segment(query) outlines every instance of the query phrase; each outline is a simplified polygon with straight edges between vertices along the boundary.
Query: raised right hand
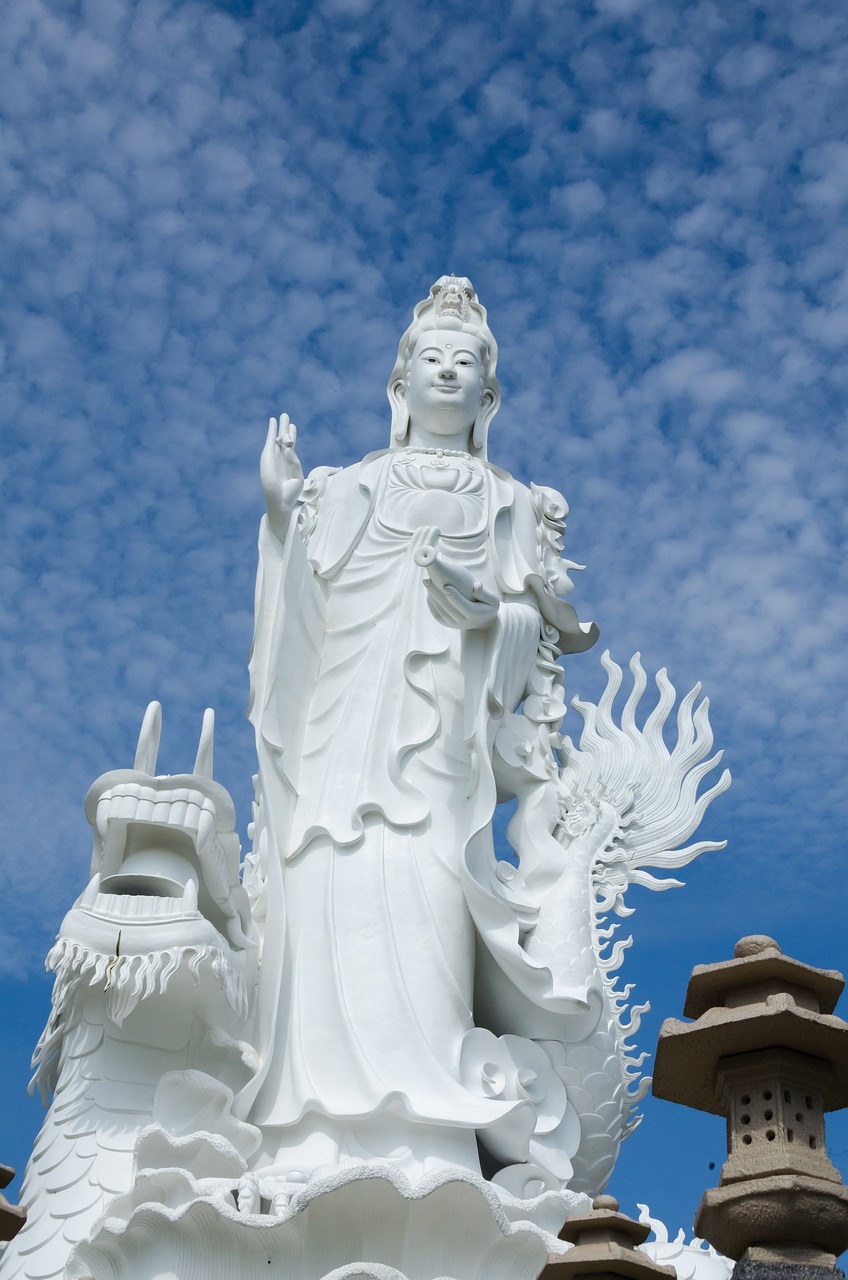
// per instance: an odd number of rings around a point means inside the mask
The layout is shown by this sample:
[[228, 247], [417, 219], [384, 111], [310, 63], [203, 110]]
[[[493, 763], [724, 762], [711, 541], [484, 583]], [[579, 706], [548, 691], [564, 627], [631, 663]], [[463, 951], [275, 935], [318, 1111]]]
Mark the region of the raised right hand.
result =
[[282, 414], [279, 419], [271, 418], [265, 444], [260, 459], [260, 477], [265, 497], [269, 520], [275, 532], [283, 532], [291, 512], [300, 497], [304, 483], [302, 466], [295, 451], [297, 429], [287, 414]]

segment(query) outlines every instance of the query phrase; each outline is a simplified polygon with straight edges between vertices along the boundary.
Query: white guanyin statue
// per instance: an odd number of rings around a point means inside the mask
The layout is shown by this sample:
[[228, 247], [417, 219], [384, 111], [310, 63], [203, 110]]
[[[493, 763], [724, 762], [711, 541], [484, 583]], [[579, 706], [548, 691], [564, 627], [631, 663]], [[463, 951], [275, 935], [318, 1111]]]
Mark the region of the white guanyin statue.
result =
[[[444, 277], [433, 287], [401, 341], [388, 389], [393, 413], [391, 446], [342, 471], [322, 467], [303, 484], [289, 420], [272, 421], [261, 469], [268, 510], [261, 534], [251, 715], [258, 735], [260, 796], [258, 826], [268, 898], [261, 991], [266, 1026], [250, 1119], [262, 1128], [270, 1166], [283, 1175], [351, 1159], [389, 1158], [414, 1174], [444, 1163], [479, 1170], [475, 1133], [520, 1152], [534, 1126], [529, 1100], [488, 1093], [461, 1051], [473, 1026], [477, 898], [497, 891], [491, 829], [499, 783], [493, 754], [496, 734], [525, 697], [536, 701], [534, 724], [555, 732], [563, 712], [552, 653], [587, 649], [597, 636], [556, 593], [571, 584], [555, 548], [566, 506], [553, 490], [531, 491], [487, 461], [487, 429], [499, 403], [495, 342], [469, 280]], [[538, 981], [538, 968], [519, 946], [502, 957], [502, 981], [524, 1002]], [[581, 1008], [585, 994], [551, 985], [544, 1004], [554, 1014]]]
[[[36, 1080], [49, 1108], [22, 1191], [29, 1220], [0, 1260], [1, 1279], [218, 1280], [268, 1271], [295, 1278], [531, 1280], [563, 1246], [554, 1233], [604, 1189], [645, 1088], [631, 1040], [641, 1017], [615, 975], [628, 941], [611, 942], [629, 884], [662, 889], [678, 883], [649, 873], [682, 866], [715, 843], [685, 844], [730, 775], [698, 793], [715, 764], [706, 703], [695, 689], [680, 702], [673, 748], [663, 738], [676, 693], [661, 671], [658, 701], [640, 729], [635, 716], [647, 682], [637, 655], [631, 662], [632, 688], [616, 717], [622, 670], [604, 654], [608, 685], [597, 706], [574, 699], [583, 724], [579, 745], [564, 736], [561, 655], [586, 651], [598, 636], [562, 597], [572, 588], [561, 549], [567, 505], [555, 489], [523, 485], [488, 460], [488, 427], [499, 405], [496, 343], [469, 280], [446, 275], [416, 308], [390, 377], [391, 444], [346, 469], [320, 467], [304, 480], [289, 418], [272, 419], [260, 466], [268, 513], [261, 526], [250, 706], [259, 760], [250, 849], [242, 867], [232, 801], [212, 776], [213, 713], [207, 712], [193, 772], [173, 777], [156, 775], [161, 708], [148, 708], [133, 769], [112, 770], [93, 785], [85, 805], [95, 834], [89, 882], [66, 917], [47, 964], [56, 974], [51, 1017], [36, 1053]], [[514, 801], [506, 850], [494, 850], [492, 818], [499, 802]]]

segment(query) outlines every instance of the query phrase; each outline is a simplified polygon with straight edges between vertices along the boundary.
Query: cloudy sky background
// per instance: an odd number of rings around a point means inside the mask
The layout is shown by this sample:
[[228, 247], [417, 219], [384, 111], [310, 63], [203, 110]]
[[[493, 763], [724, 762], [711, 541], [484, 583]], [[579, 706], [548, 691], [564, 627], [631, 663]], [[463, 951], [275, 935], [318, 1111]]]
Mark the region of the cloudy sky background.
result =
[[[637, 648], [650, 672], [665, 665], [680, 692], [701, 678], [735, 784], [707, 818], [703, 835], [731, 842], [688, 872], [686, 889], [664, 897], [634, 892], [636, 941], [626, 969], [655, 1010], [638, 1038], [651, 1049], [661, 1017], [679, 1014], [691, 965], [729, 957], [740, 934], [766, 930], [808, 962], [845, 968], [845, 439], [848, 321], [848, 12], [831, 0], [520, 0], [440, 5], [401, 0], [175, 0], [4, 0], [0, 51], [3, 383], [0, 777], [4, 831], [0, 881], [0, 993], [3, 1003], [1, 1160], [23, 1167], [41, 1113], [23, 1094], [30, 1050], [46, 1015], [50, 991], [41, 960], [86, 873], [91, 842], [81, 807], [87, 786], [106, 769], [130, 764], [143, 708], [153, 696], [164, 702], [163, 772], [190, 768], [204, 705], [217, 708], [216, 776], [233, 792], [245, 830], [254, 762], [245, 712], [259, 490], [256, 465], [269, 414], [287, 409], [298, 424], [304, 465], [349, 463], [388, 441], [385, 383], [412, 306], [446, 269], [472, 277], [500, 342], [503, 408], [490, 433], [492, 457], [523, 480], [557, 484], [570, 499], [569, 555], [588, 564], [572, 599], [621, 663]], [[611, 1185], [629, 1211], [643, 1198], [674, 1228], [688, 1224], [702, 1188], [714, 1182], [725, 1148], [722, 1122], [652, 1101]], [[570, 693], [599, 693], [599, 650], [569, 662]], [[848, 1125], [836, 1119], [830, 1144], [837, 1163], [848, 1166]]]

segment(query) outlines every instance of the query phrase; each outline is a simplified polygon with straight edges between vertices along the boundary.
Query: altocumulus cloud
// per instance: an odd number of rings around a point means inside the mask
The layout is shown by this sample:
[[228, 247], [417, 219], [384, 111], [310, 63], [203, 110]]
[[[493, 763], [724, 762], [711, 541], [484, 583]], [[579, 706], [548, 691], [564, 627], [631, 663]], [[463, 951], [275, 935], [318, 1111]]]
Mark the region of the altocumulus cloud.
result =
[[[411, 305], [445, 269], [472, 276], [501, 342], [504, 407], [492, 431], [492, 456], [523, 478], [561, 485], [572, 503], [571, 555], [590, 564], [574, 597], [582, 616], [595, 616], [619, 661], [639, 647], [650, 669], [667, 663], [679, 689], [703, 679], [737, 784], [709, 820], [707, 834], [731, 834], [734, 850], [691, 874], [700, 894], [645, 920], [652, 946], [674, 932], [678, 968], [726, 953], [735, 933], [772, 924], [791, 945], [817, 924], [810, 960], [839, 963], [845, 814], [845, 434], [848, 262], [848, 15], [827, 0], [778, 0], [767, 6], [652, 0], [431, 5], [406, 1], [214, 4], [211, 0], [6, 0], [0, 66], [4, 395], [2, 624], [3, 966], [10, 994], [37, 969], [64, 908], [86, 877], [83, 792], [98, 772], [128, 762], [142, 708], [152, 696], [165, 703], [164, 768], [187, 768], [204, 704], [219, 709], [218, 771], [248, 821], [252, 757], [243, 715], [258, 491], [255, 463], [269, 413], [287, 408], [300, 426], [304, 463], [345, 463], [387, 441], [384, 382]], [[597, 661], [589, 655], [569, 667], [571, 692], [598, 692]]]

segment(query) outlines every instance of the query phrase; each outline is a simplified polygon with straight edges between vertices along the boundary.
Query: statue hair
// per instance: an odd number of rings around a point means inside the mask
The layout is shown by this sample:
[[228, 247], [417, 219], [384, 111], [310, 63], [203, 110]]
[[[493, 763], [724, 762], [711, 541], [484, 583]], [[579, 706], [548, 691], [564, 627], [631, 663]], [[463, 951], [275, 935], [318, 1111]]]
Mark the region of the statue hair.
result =
[[[443, 275], [431, 288], [430, 295], [415, 306], [412, 322], [400, 340], [397, 357], [388, 383], [387, 392], [392, 411], [391, 430], [391, 449], [402, 448], [407, 439], [409, 430], [409, 414], [405, 397], [397, 392], [398, 385], [405, 383], [408, 368], [421, 333], [434, 330], [450, 330], [473, 335], [480, 343], [483, 366], [483, 388], [480, 411], [472, 429], [470, 453], [486, 459], [488, 428], [500, 405], [501, 397], [496, 374], [498, 351], [497, 343], [488, 325], [486, 310], [479, 301], [469, 279]], [[450, 284], [465, 296], [461, 308], [446, 309], [443, 303], [440, 309], [440, 296]]]

